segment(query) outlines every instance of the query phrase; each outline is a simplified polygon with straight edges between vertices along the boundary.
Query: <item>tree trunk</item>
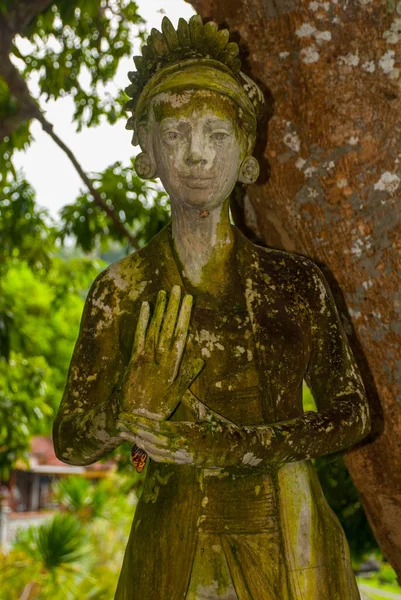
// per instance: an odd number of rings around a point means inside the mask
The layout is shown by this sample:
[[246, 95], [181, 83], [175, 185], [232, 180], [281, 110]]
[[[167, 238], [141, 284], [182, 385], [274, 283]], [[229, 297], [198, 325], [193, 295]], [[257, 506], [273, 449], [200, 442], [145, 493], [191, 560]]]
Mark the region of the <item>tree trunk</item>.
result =
[[374, 0], [190, 0], [201, 15], [228, 26], [247, 56], [246, 71], [261, 84], [273, 102], [269, 123], [262, 128], [262, 139], [257, 150], [262, 167], [262, 174], [258, 184], [251, 187], [245, 200], [245, 219], [251, 227], [256, 223], [262, 237], [268, 245], [307, 255], [321, 265], [329, 280], [362, 372], [374, 415], [374, 433], [370, 441], [347, 453], [346, 463], [360, 493], [363, 505], [375, 535], [384, 553], [401, 578], [401, 293], [401, 210], [400, 206], [401, 182], [401, 2]]

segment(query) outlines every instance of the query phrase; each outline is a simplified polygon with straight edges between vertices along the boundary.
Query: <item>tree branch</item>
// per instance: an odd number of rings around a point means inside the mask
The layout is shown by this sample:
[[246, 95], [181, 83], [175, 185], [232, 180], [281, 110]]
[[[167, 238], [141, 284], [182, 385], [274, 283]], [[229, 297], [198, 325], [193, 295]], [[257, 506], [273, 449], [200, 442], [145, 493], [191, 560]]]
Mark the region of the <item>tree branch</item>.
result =
[[99, 206], [109, 217], [113, 222], [116, 228], [129, 242], [131, 247], [138, 249], [138, 240], [129, 231], [122, 222], [113, 208], [103, 199], [98, 191], [94, 188], [92, 180], [90, 179], [81, 166], [73, 153], [57, 135], [53, 129], [53, 125], [47, 121], [41, 112], [39, 116], [35, 116], [41, 123], [44, 130], [65, 153], [71, 161], [79, 175], [86, 185], [94, 199], [95, 204]]
[[0, 141], [9, 136], [23, 123], [35, 117], [35, 113], [28, 107], [21, 106], [15, 113], [5, 118], [0, 121]]
[[0, 46], [2, 55], [5, 51], [9, 51], [14, 36], [18, 34], [22, 35], [25, 29], [35, 17], [46, 9], [55, 1], [53, 0], [19, 0], [13, 4], [11, 8], [2, 14], [0, 13], [0, 34], [1, 41]]
[[[7, 55], [4, 60], [0, 60], [0, 76], [4, 78], [8, 86], [10, 91], [20, 104], [19, 115], [24, 115], [24, 118], [35, 118], [41, 123], [43, 128], [61, 149], [65, 152], [92, 195], [95, 204], [101, 208], [106, 213], [122, 236], [127, 239], [131, 247], [137, 250], [138, 246], [138, 240], [129, 231], [123, 223], [114, 209], [103, 199], [98, 191], [94, 187], [92, 181], [85, 172], [73, 153], [57, 135], [53, 130], [53, 125], [47, 121], [36, 101], [31, 96], [25, 81], [17, 69], [11, 62]], [[18, 113], [16, 113], [3, 123], [0, 133], [4, 133], [3, 138], [11, 132], [11, 120], [14, 119], [14, 129], [23, 119], [18, 121], [17, 117]]]

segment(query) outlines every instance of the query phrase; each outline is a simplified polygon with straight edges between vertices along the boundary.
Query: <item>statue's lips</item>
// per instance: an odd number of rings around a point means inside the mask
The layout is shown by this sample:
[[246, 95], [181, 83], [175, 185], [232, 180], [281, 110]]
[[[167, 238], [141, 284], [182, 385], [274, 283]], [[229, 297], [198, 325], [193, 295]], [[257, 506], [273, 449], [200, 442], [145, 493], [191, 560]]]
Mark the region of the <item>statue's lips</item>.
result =
[[195, 189], [200, 189], [207, 188], [210, 184], [210, 182], [215, 178], [208, 177], [186, 176], [181, 176], [181, 178], [185, 183], [188, 187]]

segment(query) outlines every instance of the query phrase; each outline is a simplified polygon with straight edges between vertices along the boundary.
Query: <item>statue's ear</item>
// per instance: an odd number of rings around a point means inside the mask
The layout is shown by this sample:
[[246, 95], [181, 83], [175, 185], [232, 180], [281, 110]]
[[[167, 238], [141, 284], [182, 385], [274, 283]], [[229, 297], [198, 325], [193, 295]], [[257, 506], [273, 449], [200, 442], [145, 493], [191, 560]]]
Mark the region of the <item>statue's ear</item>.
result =
[[135, 161], [135, 170], [138, 176], [143, 179], [154, 179], [157, 175], [156, 165], [154, 159], [146, 152], [142, 152], [136, 156]]
[[255, 183], [258, 178], [260, 171], [259, 163], [256, 158], [252, 156], [247, 156], [243, 161], [240, 167], [238, 178], [238, 181], [245, 184], [250, 184]]

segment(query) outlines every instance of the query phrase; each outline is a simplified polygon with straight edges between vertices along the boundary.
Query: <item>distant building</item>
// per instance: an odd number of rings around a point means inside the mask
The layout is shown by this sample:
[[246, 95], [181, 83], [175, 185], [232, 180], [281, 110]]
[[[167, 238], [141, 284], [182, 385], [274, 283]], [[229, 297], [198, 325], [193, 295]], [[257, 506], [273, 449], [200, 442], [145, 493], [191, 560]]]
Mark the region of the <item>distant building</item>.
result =
[[113, 460], [88, 466], [71, 466], [59, 461], [55, 455], [51, 437], [36, 436], [31, 439], [31, 448], [28, 458], [28, 464], [20, 463], [12, 470], [8, 484], [0, 489], [0, 545], [7, 548], [15, 538], [16, 530], [38, 523], [52, 514], [58, 507], [52, 496], [52, 486], [61, 478], [74, 475], [92, 479], [98, 479], [107, 476], [116, 467]]
[[55, 455], [52, 438], [43, 436], [36, 436], [32, 438], [28, 465], [18, 464], [16, 469], [12, 471], [9, 484], [9, 507], [14, 512], [36, 512], [41, 510], [55, 508], [51, 496], [51, 486], [62, 477], [76, 475], [92, 479], [104, 478], [114, 469], [114, 462], [110, 461], [83, 467], [68, 465], [60, 461]]

